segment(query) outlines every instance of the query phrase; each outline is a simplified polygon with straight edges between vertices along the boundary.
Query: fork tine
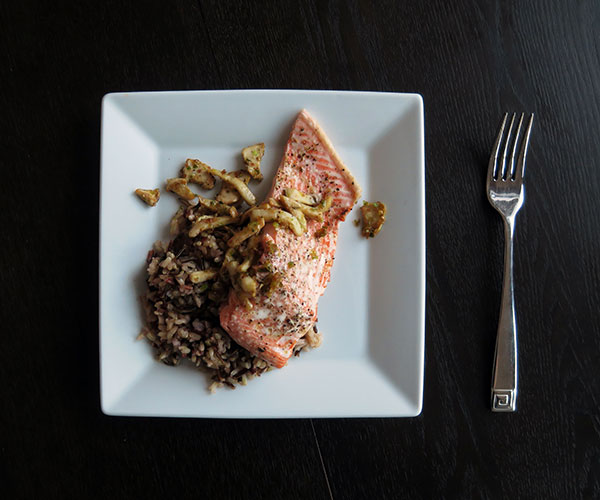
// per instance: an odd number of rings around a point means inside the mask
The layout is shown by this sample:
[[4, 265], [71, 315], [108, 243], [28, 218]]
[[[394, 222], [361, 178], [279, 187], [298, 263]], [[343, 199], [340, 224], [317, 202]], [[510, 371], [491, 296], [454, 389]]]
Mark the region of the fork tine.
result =
[[505, 180], [512, 179], [510, 180], [515, 180], [515, 161], [519, 139], [524, 118], [525, 113], [521, 113], [521, 115], [516, 132], [515, 137], [513, 144], [512, 151], [510, 159], [510, 165], [506, 173]]
[[505, 113], [498, 133], [493, 147], [491, 156], [489, 161], [488, 172], [488, 182], [495, 178], [497, 174], [497, 162], [501, 141], [503, 136], [506, 123], [508, 117], [508, 113]]
[[502, 158], [501, 170], [497, 174], [497, 179], [506, 179], [506, 161], [507, 155], [509, 148], [513, 127], [515, 121], [516, 113], [513, 113], [512, 116], [509, 128], [507, 133], [503, 151]]
[[515, 181], [521, 181], [524, 176], [527, 152], [529, 143], [530, 136], [534, 119], [534, 115], [533, 112], [530, 116], [526, 130], [523, 138], [521, 142], [521, 147], [517, 161], [517, 164], [515, 174]]

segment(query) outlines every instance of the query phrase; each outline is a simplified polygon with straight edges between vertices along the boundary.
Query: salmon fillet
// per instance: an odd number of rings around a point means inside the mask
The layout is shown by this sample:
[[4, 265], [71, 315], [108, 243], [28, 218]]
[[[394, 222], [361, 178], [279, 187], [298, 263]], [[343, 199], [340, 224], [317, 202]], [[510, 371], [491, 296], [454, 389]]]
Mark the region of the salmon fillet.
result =
[[220, 310], [220, 321], [222, 326], [236, 342], [252, 353], [279, 368], [284, 366], [293, 353], [294, 346], [314, 325], [317, 319], [317, 304], [329, 281], [336, 247], [339, 221], [343, 221], [360, 196], [360, 187], [352, 175], [344, 165], [323, 131], [305, 109], [299, 113], [289, 137], [283, 158], [277, 172], [268, 198], [280, 198], [286, 188], [294, 188], [306, 194], [314, 194], [321, 198], [332, 196], [333, 200], [331, 208], [324, 213], [323, 221], [308, 220], [308, 231], [298, 237], [289, 229], [281, 225], [267, 224], [261, 234], [262, 253], [261, 262], [270, 266], [274, 272], [280, 273], [281, 283], [270, 295], [262, 294], [251, 299], [252, 308], [248, 309], [239, 300], [234, 290]]

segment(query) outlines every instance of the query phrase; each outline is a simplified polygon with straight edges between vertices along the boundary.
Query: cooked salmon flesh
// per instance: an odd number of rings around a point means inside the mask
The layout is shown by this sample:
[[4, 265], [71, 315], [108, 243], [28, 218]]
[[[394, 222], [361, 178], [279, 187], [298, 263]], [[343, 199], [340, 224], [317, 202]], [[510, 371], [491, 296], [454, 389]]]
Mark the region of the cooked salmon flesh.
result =
[[276, 288], [268, 293], [262, 293], [250, 299], [251, 307], [242, 304], [233, 290], [220, 310], [220, 321], [222, 326], [236, 342], [254, 354], [279, 368], [284, 366], [293, 353], [294, 347], [300, 338], [313, 328], [317, 319], [318, 298], [323, 294], [329, 281], [336, 248], [339, 222], [344, 220], [360, 196], [361, 190], [357, 182], [337, 154], [324, 132], [307, 111], [303, 110], [299, 114], [290, 134], [282, 161], [275, 176], [268, 198], [280, 199], [286, 188], [292, 188], [321, 200], [332, 197], [331, 207], [323, 213], [322, 221], [311, 219], [307, 222], [308, 230], [299, 236], [283, 225], [267, 224], [261, 234], [261, 263], [266, 265], [281, 279]]

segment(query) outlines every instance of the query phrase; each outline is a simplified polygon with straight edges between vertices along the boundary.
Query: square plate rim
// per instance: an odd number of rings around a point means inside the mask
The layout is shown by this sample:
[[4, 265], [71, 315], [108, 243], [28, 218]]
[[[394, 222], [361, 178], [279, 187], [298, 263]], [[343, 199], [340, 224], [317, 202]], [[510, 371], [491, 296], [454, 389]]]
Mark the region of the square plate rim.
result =
[[[281, 418], [285, 419], [302, 418], [402, 418], [419, 416], [423, 409], [425, 368], [425, 314], [426, 292], [425, 258], [426, 254], [425, 183], [425, 116], [423, 95], [413, 92], [329, 90], [292, 89], [203, 89], [199, 90], [165, 90], [108, 92], [101, 98], [99, 196], [98, 290], [99, 294], [98, 306], [99, 316], [98, 335], [100, 370], [100, 396], [101, 410], [105, 415], [114, 416], [156, 417], [169, 418], [205, 418], [228, 419], [264, 419]], [[414, 99], [418, 106], [419, 122], [417, 127], [419, 140], [418, 149], [418, 166], [419, 180], [418, 201], [420, 206], [418, 214], [420, 239], [419, 244], [419, 310], [415, 314], [418, 318], [418, 348], [419, 352], [418, 373], [418, 400], [412, 400], [414, 411], [400, 414], [378, 413], [363, 414], [342, 412], [325, 415], [311, 415], [310, 411], [303, 414], [296, 414], [232, 415], [210, 416], [212, 415], [168, 414], [157, 412], [149, 412], [121, 411], [107, 407], [103, 389], [102, 344], [102, 252], [103, 213], [102, 208], [104, 195], [103, 190], [105, 128], [106, 124], [105, 107], [110, 100], [139, 96], [161, 96], [191, 94], [202, 95], [267, 94], [287, 94], [302, 95], [343, 95], [357, 97], [380, 99]], [[364, 359], [369, 360], [368, 356]]]

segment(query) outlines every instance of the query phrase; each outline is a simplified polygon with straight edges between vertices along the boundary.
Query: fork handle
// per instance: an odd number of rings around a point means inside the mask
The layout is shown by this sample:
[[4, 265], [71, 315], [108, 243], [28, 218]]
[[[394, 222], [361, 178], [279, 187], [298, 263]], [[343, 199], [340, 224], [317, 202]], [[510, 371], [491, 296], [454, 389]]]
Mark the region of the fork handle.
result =
[[515, 216], [504, 218], [505, 239], [504, 264], [504, 271], [501, 304], [494, 359], [493, 375], [491, 393], [491, 407], [493, 412], [516, 412], [517, 386], [517, 331], [514, 300], [513, 267], [513, 243]]

